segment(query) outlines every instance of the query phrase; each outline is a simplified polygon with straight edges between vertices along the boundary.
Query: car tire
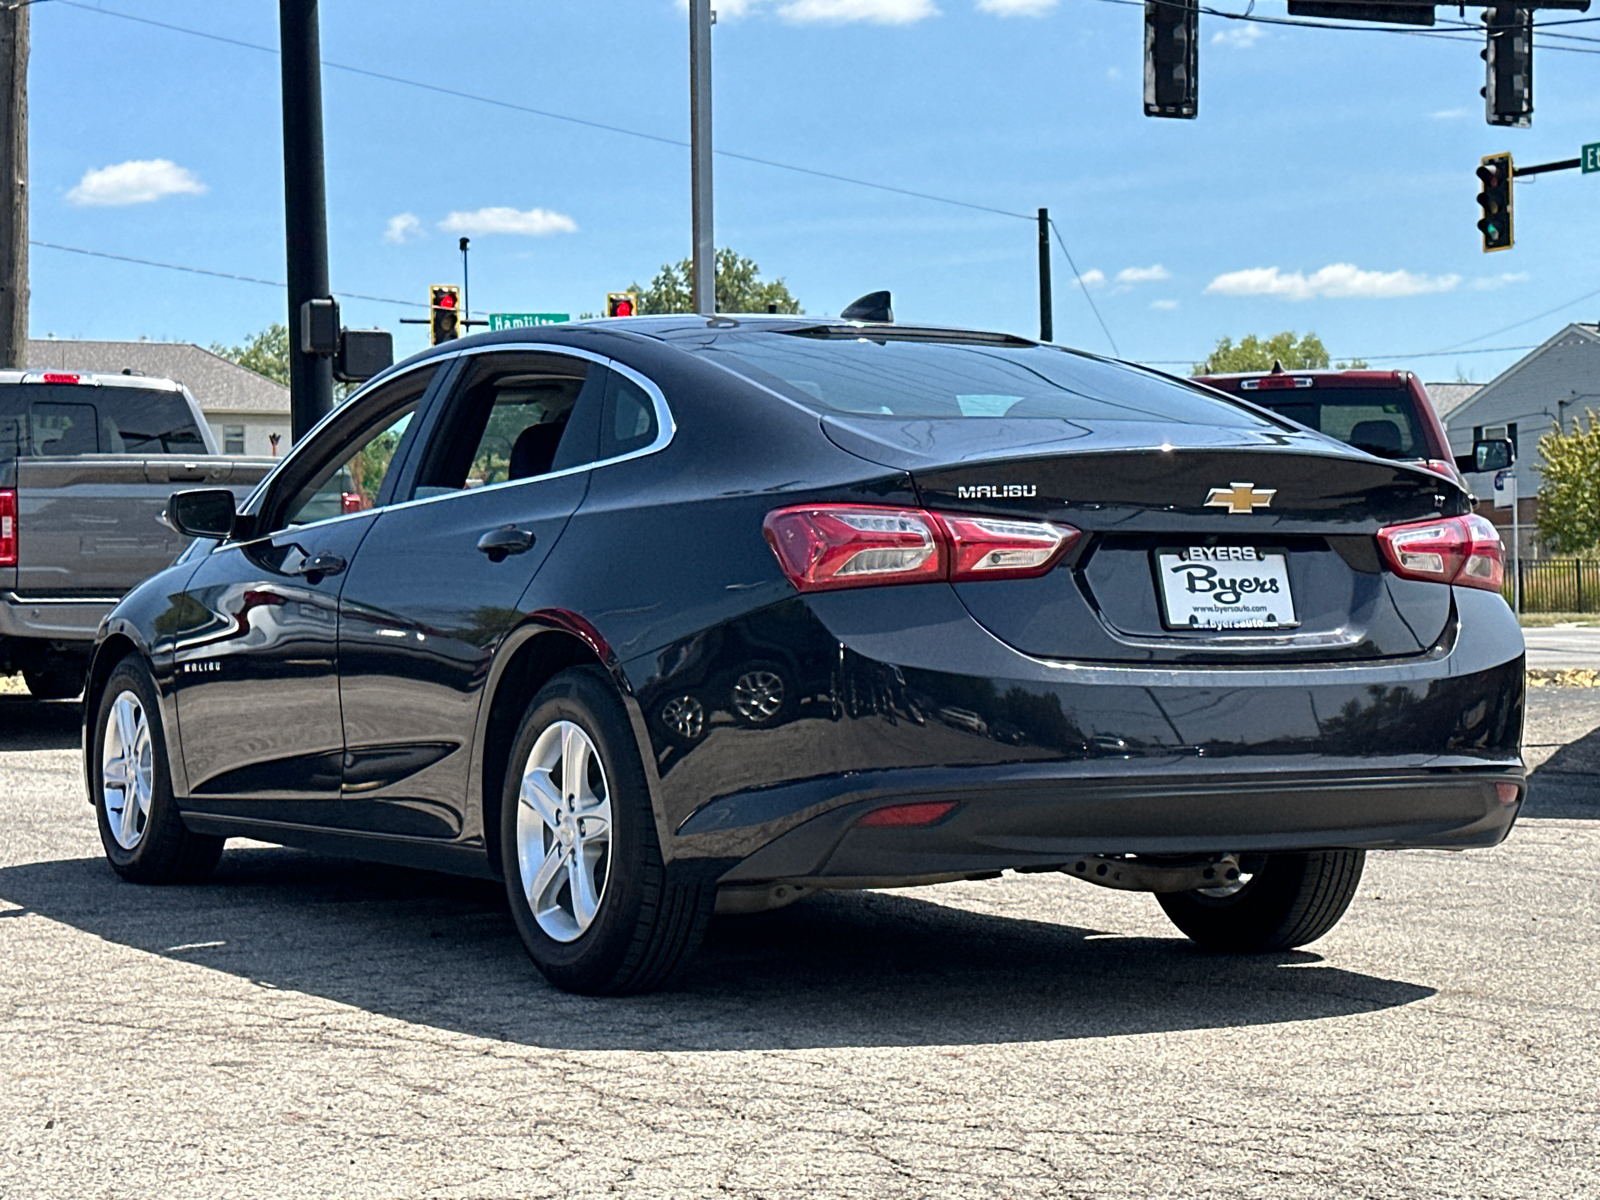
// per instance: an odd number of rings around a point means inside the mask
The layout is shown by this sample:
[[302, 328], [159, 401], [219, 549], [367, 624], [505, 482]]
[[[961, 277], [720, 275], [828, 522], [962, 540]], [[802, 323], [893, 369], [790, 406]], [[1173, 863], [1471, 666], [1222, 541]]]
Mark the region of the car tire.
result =
[[59, 700], [76, 698], [83, 693], [85, 671], [80, 664], [75, 663], [71, 665], [53, 664], [38, 668], [23, 668], [22, 673], [24, 681], [31, 695], [37, 700]]
[[531, 959], [554, 987], [593, 996], [632, 993], [658, 988], [669, 982], [700, 942], [715, 903], [715, 887], [675, 878], [663, 863], [647, 781], [626, 710], [607, 677], [595, 667], [561, 672], [531, 700], [513, 744], [502, 796], [501, 833], [502, 865], [512, 917]]
[[1290, 949], [1313, 942], [1330, 931], [1344, 914], [1356, 892], [1362, 874], [1365, 851], [1333, 850], [1308, 853], [1267, 855], [1257, 871], [1237, 890], [1211, 889], [1156, 896], [1167, 916], [1187, 937], [1209, 949], [1236, 954]]
[[101, 695], [94, 719], [90, 780], [101, 838], [109, 864], [125, 880], [148, 884], [196, 882], [211, 874], [224, 850], [225, 838], [195, 833], [185, 828], [172, 792], [159, 699], [149, 671], [140, 659], [130, 654], [115, 666]]

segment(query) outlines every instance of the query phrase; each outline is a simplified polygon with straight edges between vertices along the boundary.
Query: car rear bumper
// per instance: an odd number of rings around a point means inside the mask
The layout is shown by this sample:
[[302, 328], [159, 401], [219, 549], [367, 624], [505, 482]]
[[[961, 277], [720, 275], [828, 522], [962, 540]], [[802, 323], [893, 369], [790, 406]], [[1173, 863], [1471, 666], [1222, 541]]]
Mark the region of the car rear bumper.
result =
[[[898, 588], [892, 608], [863, 592], [799, 601], [785, 638], [802, 695], [780, 722], [754, 729], [715, 715], [693, 745], [656, 743], [657, 797], [668, 858], [695, 861], [729, 881], [914, 876], [1042, 865], [1085, 853], [1173, 854], [1349, 848], [1480, 847], [1503, 840], [1519, 808], [1524, 774], [1520, 751], [1524, 688], [1521, 635], [1502, 599], [1486, 592], [1463, 593], [1446, 634], [1426, 655], [1355, 663], [1228, 666], [1051, 662], [1022, 655], [978, 627], [944, 587]], [[923, 800], [953, 800], [958, 808], [926, 828], [855, 829], [855, 821], [877, 806]], [[643, 715], [687, 687], [681, 674], [638, 681]], [[1496, 783], [1517, 786], [1510, 803], [1497, 798]]]
[[110, 612], [117, 602], [115, 598], [86, 597], [33, 599], [20, 596], [13, 592], [2, 592], [0, 596], [0, 637], [27, 639], [92, 642], [102, 619]]
[[[866, 881], [1058, 867], [1074, 856], [1086, 854], [1185, 855], [1325, 849], [1467, 848], [1492, 846], [1506, 838], [1526, 787], [1521, 769], [1421, 769], [1375, 774], [1358, 764], [1323, 764], [1314, 772], [1278, 771], [1200, 773], [1175, 762], [1124, 777], [1089, 776], [1056, 768], [958, 769], [886, 772], [882, 778], [853, 780], [832, 799], [835, 805], [774, 839], [720, 876], [724, 884], [766, 881], [831, 882], [836, 886]], [[861, 817], [888, 805], [930, 801], [955, 802], [955, 808], [930, 825], [916, 827], [861, 827]]]

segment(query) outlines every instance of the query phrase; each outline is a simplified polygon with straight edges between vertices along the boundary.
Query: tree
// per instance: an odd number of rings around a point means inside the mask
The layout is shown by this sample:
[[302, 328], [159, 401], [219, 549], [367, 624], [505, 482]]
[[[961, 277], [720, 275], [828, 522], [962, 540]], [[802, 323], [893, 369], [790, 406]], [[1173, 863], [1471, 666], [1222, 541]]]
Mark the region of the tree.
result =
[[[752, 259], [740, 256], [729, 247], [716, 251], [715, 274], [715, 311], [726, 313], [765, 313], [772, 304], [780, 314], [803, 314], [804, 310], [790, 293], [782, 277], [771, 281], [760, 280], [760, 268]], [[676, 264], [665, 264], [647, 289], [634, 282], [631, 289], [640, 295], [640, 314], [688, 313], [692, 311], [692, 259], [686, 259]]]
[[[1283, 331], [1263, 341], [1252, 335], [1246, 335], [1236, 346], [1230, 337], [1222, 337], [1206, 361], [1194, 365], [1193, 374], [1221, 374], [1270, 370], [1277, 361], [1287, 370], [1325, 369], [1330, 366], [1330, 356], [1317, 335], [1309, 332], [1297, 340], [1294, 331]], [[1363, 359], [1337, 363], [1339, 370], [1362, 369], [1368, 365]]]
[[211, 352], [256, 372], [284, 386], [289, 385], [289, 335], [286, 325], [274, 322], [266, 329], [247, 339], [244, 344], [230, 347], [217, 343], [210, 345]]
[[1600, 420], [1591, 409], [1586, 430], [1579, 421], [1571, 434], [1555, 428], [1540, 438], [1538, 449], [1543, 460], [1537, 523], [1539, 533], [1559, 554], [1583, 554], [1600, 545]]

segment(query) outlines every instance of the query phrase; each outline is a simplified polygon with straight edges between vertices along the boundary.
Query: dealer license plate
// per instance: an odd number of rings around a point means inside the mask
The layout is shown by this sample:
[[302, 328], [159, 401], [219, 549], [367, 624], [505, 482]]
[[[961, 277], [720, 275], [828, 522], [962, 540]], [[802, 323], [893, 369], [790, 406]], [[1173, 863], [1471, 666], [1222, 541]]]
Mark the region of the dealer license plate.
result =
[[1165, 624], [1172, 629], [1274, 629], [1298, 626], [1284, 554], [1264, 553], [1252, 547], [1220, 546], [1158, 551], [1156, 561]]

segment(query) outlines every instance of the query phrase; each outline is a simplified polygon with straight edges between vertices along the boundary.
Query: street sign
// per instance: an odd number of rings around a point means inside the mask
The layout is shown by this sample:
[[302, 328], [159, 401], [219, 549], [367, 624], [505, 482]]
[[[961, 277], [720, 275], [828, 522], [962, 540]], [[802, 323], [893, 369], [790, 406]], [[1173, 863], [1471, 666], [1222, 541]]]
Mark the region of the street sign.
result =
[[1583, 145], [1581, 153], [1582, 173], [1600, 172], [1600, 142]]
[[491, 332], [563, 323], [570, 320], [570, 314], [564, 313], [490, 313], [489, 318], [489, 328]]
[[1517, 484], [1514, 472], [1510, 470], [1503, 470], [1495, 474], [1494, 481], [1494, 509], [1515, 509], [1517, 498]]

